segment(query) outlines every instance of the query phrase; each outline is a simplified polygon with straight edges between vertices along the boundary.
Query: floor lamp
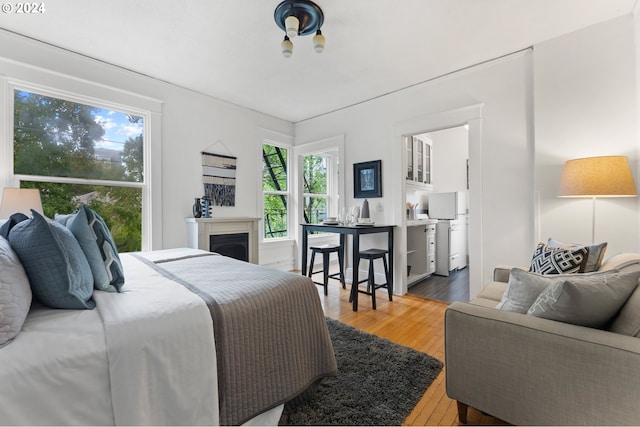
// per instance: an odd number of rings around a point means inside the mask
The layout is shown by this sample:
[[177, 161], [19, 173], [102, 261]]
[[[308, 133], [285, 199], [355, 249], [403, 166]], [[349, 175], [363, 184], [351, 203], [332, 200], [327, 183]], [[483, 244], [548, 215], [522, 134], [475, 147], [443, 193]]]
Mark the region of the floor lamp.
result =
[[575, 159], [566, 161], [562, 173], [559, 197], [572, 198], [591, 198], [593, 202], [592, 207], [592, 244], [595, 244], [595, 232], [596, 198], [615, 197], [637, 197], [636, 189], [626, 156], [603, 156]]

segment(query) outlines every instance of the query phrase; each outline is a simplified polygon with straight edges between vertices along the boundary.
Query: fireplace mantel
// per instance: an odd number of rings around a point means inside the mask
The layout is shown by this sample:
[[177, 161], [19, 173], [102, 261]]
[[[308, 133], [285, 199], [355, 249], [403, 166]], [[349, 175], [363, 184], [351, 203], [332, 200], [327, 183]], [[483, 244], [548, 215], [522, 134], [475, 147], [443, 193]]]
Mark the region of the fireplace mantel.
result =
[[240, 233], [249, 233], [249, 262], [259, 264], [258, 235], [258, 222], [261, 218], [245, 217], [239, 217], [237, 218], [184, 218], [187, 225], [187, 243], [188, 247], [201, 249], [209, 251], [209, 236], [214, 235]]

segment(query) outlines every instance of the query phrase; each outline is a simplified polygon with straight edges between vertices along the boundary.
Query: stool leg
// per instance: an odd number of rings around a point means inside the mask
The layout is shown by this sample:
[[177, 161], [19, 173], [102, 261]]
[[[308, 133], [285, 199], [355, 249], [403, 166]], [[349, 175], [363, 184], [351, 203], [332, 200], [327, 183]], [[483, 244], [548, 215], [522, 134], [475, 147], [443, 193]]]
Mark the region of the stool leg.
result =
[[328, 252], [323, 252], [323, 277], [324, 293], [326, 297], [328, 295], [329, 265], [329, 257], [330, 253]]
[[368, 291], [370, 287], [370, 290], [372, 298], [372, 307], [375, 311], [376, 309], [375, 281], [374, 270], [374, 259], [370, 259], [369, 262], [369, 270], [368, 287]]
[[341, 247], [338, 251], [338, 255], [339, 269], [340, 275], [339, 275], [343, 290], [344, 289], [346, 289], [346, 285], [344, 273], [344, 249], [345, 248]]
[[312, 251], [310, 263], [308, 271], [308, 277], [312, 277], [313, 272], [313, 268], [315, 259], [315, 251]]
[[385, 255], [382, 259], [383, 259], [386, 281], [386, 286], [388, 291], [389, 301], [392, 301], [393, 290], [391, 285], [390, 284], [390, 272], [388, 268], [387, 260]]

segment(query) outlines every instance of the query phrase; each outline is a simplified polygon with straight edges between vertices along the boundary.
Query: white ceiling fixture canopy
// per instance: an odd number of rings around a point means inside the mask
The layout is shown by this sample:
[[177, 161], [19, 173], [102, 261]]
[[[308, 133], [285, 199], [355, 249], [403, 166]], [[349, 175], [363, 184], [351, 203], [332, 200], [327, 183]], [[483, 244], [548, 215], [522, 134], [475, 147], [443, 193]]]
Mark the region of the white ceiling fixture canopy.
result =
[[321, 8], [315, 2], [308, 0], [283, 0], [276, 8], [274, 12], [274, 19], [277, 25], [286, 33], [281, 44], [282, 54], [287, 58], [291, 57], [293, 53], [293, 44], [291, 39], [299, 35], [303, 36], [315, 33], [313, 40], [314, 50], [318, 53], [323, 53], [325, 45], [325, 37], [322, 35], [321, 28], [324, 22], [324, 14]]

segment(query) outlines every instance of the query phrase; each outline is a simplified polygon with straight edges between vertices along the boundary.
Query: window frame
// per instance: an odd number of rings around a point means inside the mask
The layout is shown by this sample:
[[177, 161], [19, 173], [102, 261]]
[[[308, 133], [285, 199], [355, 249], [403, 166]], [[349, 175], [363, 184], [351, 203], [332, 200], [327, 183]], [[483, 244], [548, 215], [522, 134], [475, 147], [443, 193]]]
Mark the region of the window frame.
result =
[[[268, 138], [263, 138], [260, 147], [260, 159], [261, 171], [260, 176], [261, 212], [260, 243], [280, 242], [292, 239], [292, 199], [292, 169], [291, 171], [293, 150], [291, 145]], [[287, 177], [286, 175], [287, 191], [268, 190], [264, 190], [263, 177], [264, 160], [262, 154], [264, 145], [268, 145], [281, 148], [287, 150], [286, 163]], [[287, 200], [286, 217], [287, 232], [285, 236], [268, 238], [265, 237], [265, 225], [264, 216], [265, 208], [264, 201], [266, 195], [272, 195], [285, 196]]]
[[[338, 197], [337, 184], [338, 177], [336, 173], [338, 160], [336, 156], [332, 155], [330, 151], [323, 151], [319, 152], [307, 153], [301, 155], [302, 166], [301, 170], [302, 178], [302, 184], [301, 213], [304, 219], [304, 206], [306, 197], [317, 198], [324, 198], [326, 201], [327, 216], [337, 216], [338, 211], [336, 201]], [[326, 167], [326, 193], [308, 193], [304, 191], [304, 176], [305, 172], [304, 163], [304, 158], [308, 156], [325, 157]]]
[[[140, 188], [142, 192], [142, 237], [141, 246], [143, 251], [153, 249], [152, 216], [152, 199], [151, 136], [154, 131], [152, 124], [153, 111], [78, 93], [22, 81], [14, 79], [6, 79], [2, 91], [6, 100], [7, 109], [4, 115], [8, 124], [6, 131], [5, 155], [3, 163], [6, 168], [5, 184], [9, 187], [19, 187], [21, 181], [92, 185], [97, 186], [113, 186], [135, 188]], [[143, 118], [143, 182], [101, 180], [95, 179], [43, 176], [14, 173], [14, 125], [15, 91], [23, 91], [73, 102], [139, 116]]]

